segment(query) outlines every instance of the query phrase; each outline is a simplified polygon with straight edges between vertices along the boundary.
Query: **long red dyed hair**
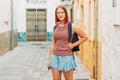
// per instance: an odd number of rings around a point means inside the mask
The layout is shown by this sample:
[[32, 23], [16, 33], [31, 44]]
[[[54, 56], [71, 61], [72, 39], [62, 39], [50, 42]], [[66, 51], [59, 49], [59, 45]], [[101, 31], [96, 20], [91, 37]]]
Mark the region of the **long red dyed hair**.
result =
[[68, 21], [68, 13], [66, 7], [65, 7], [61, 5], [60, 4], [57, 8], [56, 6], [55, 13], [55, 22], [56, 24], [60, 21], [57, 16], [57, 10], [58, 8], [62, 8], [64, 10], [65, 14], [64, 24], [66, 24]]

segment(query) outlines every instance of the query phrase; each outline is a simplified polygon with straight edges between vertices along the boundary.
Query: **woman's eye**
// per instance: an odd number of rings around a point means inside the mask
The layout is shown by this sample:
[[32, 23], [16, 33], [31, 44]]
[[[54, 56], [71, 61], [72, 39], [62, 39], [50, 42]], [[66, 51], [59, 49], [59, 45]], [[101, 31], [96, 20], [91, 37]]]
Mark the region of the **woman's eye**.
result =
[[57, 14], [60, 14], [60, 12], [57, 12]]
[[57, 14], [64, 14], [64, 12], [57, 12]]

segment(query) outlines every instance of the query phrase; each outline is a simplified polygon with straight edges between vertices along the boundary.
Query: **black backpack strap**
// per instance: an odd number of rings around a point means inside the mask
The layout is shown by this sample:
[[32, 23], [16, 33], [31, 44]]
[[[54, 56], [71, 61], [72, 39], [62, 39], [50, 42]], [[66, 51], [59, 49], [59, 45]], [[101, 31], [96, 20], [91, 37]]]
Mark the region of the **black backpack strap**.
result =
[[68, 22], [68, 42], [71, 42], [72, 32], [72, 22]]
[[53, 29], [54, 32], [57, 26], [55, 25]]
[[54, 32], [57, 26], [58, 24], [59, 26], [59, 22], [55, 25], [54, 26], [53, 30]]

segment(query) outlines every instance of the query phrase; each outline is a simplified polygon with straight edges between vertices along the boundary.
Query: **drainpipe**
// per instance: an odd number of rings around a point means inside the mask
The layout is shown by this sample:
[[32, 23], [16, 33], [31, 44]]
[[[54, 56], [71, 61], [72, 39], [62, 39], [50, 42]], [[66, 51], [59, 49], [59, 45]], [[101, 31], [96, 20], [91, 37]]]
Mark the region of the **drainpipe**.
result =
[[98, 0], [95, 0], [95, 80], [99, 80], [97, 79], [98, 69]]
[[13, 0], [11, 0], [11, 39], [10, 43], [11, 41], [10, 49], [12, 50], [14, 47], [14, 36], [13, 23]]

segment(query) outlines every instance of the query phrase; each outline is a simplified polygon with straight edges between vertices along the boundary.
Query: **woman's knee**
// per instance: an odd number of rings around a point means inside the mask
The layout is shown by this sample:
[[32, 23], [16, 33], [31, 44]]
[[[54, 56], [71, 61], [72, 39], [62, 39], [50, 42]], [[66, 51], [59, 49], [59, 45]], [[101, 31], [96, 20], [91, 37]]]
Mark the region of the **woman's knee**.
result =
[[71, 71], [63, 72], [65, 79], [66, 80], [73, 80], [73, 70], [69, 70]]
[[53, 80], [61, 80], [61, 76], [53, 76]]
[[59, 78], [55, 78], [52, 80], [62, 80]]
[[61, 80], [61, 71], [55, 70], [57, 69], [52, 69], [53, 80]]

